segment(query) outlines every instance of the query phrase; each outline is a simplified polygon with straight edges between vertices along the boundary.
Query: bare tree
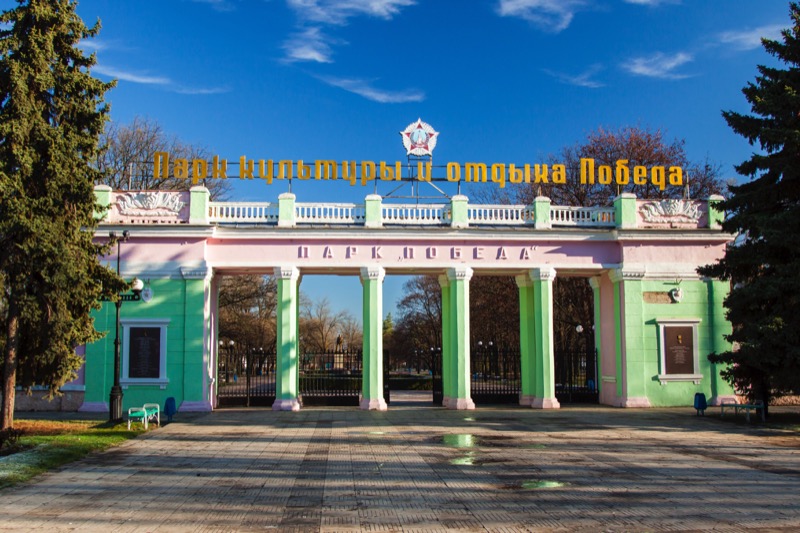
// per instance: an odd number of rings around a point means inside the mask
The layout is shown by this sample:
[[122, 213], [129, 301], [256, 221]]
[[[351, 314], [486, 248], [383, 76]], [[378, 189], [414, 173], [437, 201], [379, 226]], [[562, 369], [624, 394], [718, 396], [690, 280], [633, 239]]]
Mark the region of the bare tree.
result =
[[355, 320], [346, 311], [334, 312], [327, 297], [314, 301], [301, 301], [300, 328], [301, 344], [304, 351], [319, 353], [330, 352], [336, 348], [337, 338], [341, 335], [344, 325]]
[[228, 276], [222, 279], [219, 294], [219, 337], [234, 340], [242, 349], [255, 350], [261, 348], [265, 351], [273, 351], [276, 343], [276, 328], [275, 313], [277, 305], [276, 296], [276, 285], [274, 279], [270, 276], [247, 275], [243, 276]]
[[[108, 123], [100, 141], [102, 151], [97, 160], [97, 166], [104, 176], [101, 183], [111, 186], [114, 190], [188, 190], [193, 184], [191, 180], [156, 177], [153, 172], [153, 158], [155, 153], [161, 151], [168, 152], [171, 158], [201, 159], [206, 160], [211, 156], [206, 148], [182, 142], [178, 137], [167, 134], [157, 122], [149, 118], [135, 117], [130, 124]], [[212, 199], [223, 199], [231, 189], [227, 180], [209, 179], [203, 183], [211, 193]]]

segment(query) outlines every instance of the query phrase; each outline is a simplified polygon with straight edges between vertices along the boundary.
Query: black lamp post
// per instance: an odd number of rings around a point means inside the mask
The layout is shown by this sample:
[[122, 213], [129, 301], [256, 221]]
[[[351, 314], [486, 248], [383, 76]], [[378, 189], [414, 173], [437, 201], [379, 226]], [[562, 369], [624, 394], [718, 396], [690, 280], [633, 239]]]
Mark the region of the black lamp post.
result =
[[[141, 299], [141, 292], [143, 288], [142, 280], [134, 279], [131, 288], [134, 294], [118, 294], [115, 303], [116, 310], [115, 325], [114, 356], [114, 382], [110, 392], [109, 405], [110, 406], [109, 417], [110, 422], [117, 422], [121, 421], [123, 417], [122, 410], [122, 403], [123, 393], [120, 384], [120, 369], [121, 365], [120, 356], [120, 339], [119, 335], [120, 315], [121, 305], [123, 301], [137, 301]], [[116, 270], [118, 277], [120, 273], [120, 249], [121, 243], [127, 241], [130, 235], [128, 231], [124, 230], [120, 238], [115, 232], [109, 232], [109, 238], [117, 243], [117, 253]]]

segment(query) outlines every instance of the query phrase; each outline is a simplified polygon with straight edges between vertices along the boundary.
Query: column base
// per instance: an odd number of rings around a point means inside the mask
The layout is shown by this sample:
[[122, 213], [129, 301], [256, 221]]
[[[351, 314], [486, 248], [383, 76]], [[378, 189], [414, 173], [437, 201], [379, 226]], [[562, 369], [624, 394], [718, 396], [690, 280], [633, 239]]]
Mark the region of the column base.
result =
[[208, 412], [212, 411], [212, 407], [210, 403], [202, 401], [197, 402], [184, 401], [180, 405], [177, 412]]
[[549, 398], [538, 398], [534, 397], [530, 405], [531, 408], [540, 409], [560, 409], [560, 404], [555, 397]]
[[361, 398], [359, 406], [361, 410], [373, 410], [386, 411], [388, 407], [384, 399], [382, 398], [373, 399]]
[[443, 399], [441, 405], [444, 407], [446, 407], [450, 404], [451, 398], [446, 396], [443, 396]]
[[451, 398], [447, 406], [448, 409], [457, 410], [475, 410], [475, 404], [471, 398]]
[[651, 408], [651, 403], [647, 397], [620, 397], [619, 407], [628, 408]]
[[519, 405], [524, 406], [531, 406], [536, 398], [532, 395], [520, 395]]
[[272, 411], [300, 411], [300, 402], [296, 399], [276, 399], [272, 406]]

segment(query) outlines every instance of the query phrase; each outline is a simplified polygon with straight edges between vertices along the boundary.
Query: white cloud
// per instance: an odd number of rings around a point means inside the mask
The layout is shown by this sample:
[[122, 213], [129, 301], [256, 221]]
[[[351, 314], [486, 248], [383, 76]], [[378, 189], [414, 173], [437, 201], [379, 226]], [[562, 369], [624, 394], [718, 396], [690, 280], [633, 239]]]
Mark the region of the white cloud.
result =
[[332, 86], [337, 87], [361, 96], [369, 100], [381, 103], [397, 103], [420, 102], [424, 100], [425, 96], [423, 92], [417, 90], [397, 91], [388, 91], [374, 88], [368, 80], [346, 78], [326, 77], [319, 77], [320, 80]]
[[214, 10], [222, 12], [231, 11], [235, 9], [234, 5], [228, 0], [191, 0], [198, 3], [202, 3], [210, 5]]
[[518, 17], [531, 22], [549, 31], [558, 32], [562, 31], [570, 25], [575, 13], [587, 4], [585, 0], [500, 0], [497, 10], [500, 16]]
[[97, 64], [93, 69], [97, 73], [131, 83], [160, 86], [169, 91], [181, 94], [192, 95], [204, 95], [225, 93], [231, 90], [225, 87], [200, 88], [181, 86], [174, 83], [170, 78], [137, 73]]
[[624, 0], [624, 2], [631, 4], [653, 6], [657, 6], [663, 4], [675, 4], [680, 3], [680, 0]]
[[340, 41], [326, 38], [318, 27], [309, 27], [293, 35], [284, 43], [283, 47], [286, 53], [285, 60], [289, 62], [295, 62], [308, 61], [320, 63], [328, 63], [332, 62], [332, 51], [330, 43], [339, 43]]
[[622, 68], [635, 75], [666, 79], [682, 79], [688, 77], [688, 75], [676, 72], [677, 68], [693, 60], [693, 57], [689, 54], [682, 52], [670, 55], [659, 52], [650, 56], [634, 58], [627, 63], [622, 65]]
[[169, 85], [173, 83], [169, 78], [136, 73], [105, 66], [99, 64], [94, 67], [94, 69], [97, 73], [133, 83], [153, 85]]
[[351, 17], [362, 16], [376, 17], [389, 20], [399, 13], [401, 8], [414, 5], [417, 0], [287, 0], [289, 7], [295, 11], [301, 19], [322, 24], [345, 25]]
[[718, 35], [718, 42], [722, 44], [730, 45], [736, 49], [741, 50], [749, 50], [761, 47], [761, 38], [765, 38], [774, 40], [778, 39], [784, 26], [777, 24], [775, 25], [767, 25], [745, 30], [739, 30], [723, 32]]
[[564, 73], [547, 70], [544, 70], [545, 73], [555, 78], [563, 83], [576, 86], [588, 88], [600, 88], [606, 86], [603, 83], [592, 79], [596, 74], [603, 70], [602, 64], [595, 64], [585, 71], [576, 75], [571, 75]]

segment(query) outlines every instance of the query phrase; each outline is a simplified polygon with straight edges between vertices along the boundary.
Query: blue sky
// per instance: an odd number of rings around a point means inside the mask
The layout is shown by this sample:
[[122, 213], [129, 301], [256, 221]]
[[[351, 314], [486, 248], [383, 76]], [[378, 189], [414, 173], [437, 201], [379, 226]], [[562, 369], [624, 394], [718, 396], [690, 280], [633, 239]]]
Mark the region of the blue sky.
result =
[[[87, 23], [102, 19], [100, 36], [85, 45], [98, 53], [97, 76], [119, 79], [118, 87], [108, 93], [112, 119], [124, 124], [141, 115], [158, 121], [164, 130], [232, 161], [243, 155], [255, 159], [404, 161], [406, 155], [398, 132], [420, 117], [440, 132], [434, 162], [535, 163], [600, 127], [611, 128], [632, 125], [665, 130], [668, 139], [685, 139], [690, 160], [718, 162], [725, 177], [736, 177], [732, 166], [746, 159], [753, 149], [727, 127], [720, 110], [749, 111], [740, 89], [756, 75], [756, 65], [774, 61], [760, 47], [759, 36], [776, 37], [789, 22], [787, 1], [779, 0], [87, 0], [80, 1], [78, 11]], [[372, 190], [340, 183], [312, 183], [294, 189], [298, 201], [359, 201]], [[275, 201], [286, 184], [241, 183], [236, 179], [233, 200]], [[358, 281], [346, 280], [347, 291], [359, 294]], [[3, 9], [13, 4], [0, 0]]]

